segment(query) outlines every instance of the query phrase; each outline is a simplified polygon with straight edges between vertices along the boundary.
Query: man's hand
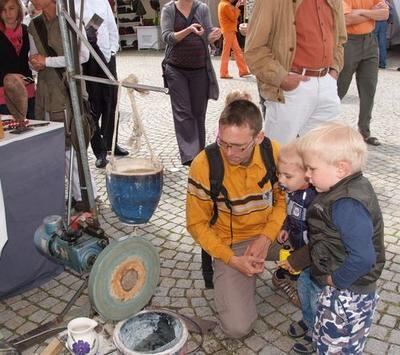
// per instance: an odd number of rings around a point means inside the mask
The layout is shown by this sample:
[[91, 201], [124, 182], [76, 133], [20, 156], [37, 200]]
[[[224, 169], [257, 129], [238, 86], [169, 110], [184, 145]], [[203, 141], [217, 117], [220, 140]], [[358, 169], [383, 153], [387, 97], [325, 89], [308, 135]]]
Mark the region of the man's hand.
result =
[[192, 33], [197, 34], [195, 35], [202, 36], [204, 33], [204, 28], [200, 25], [202, 24], [196, 23], [193, 24], [189, 26], [189, 27]]
[[241, 6], [244, 6], [245, 5], [245, 1], [243, 0], [238, 0], [235, 6], [238, 8]]
[[30, 62], [32, 67], [35, 71], [39, 71], [45, 69], [46, 67], [46, 57], [40, 54], [35, 54], [30, 57]]
[[215, 26], [209, 34], [208, 37], [208, 42], [212, 44], [213, 43], [218, 40], [221, 36], [221, 32], [220, 28], [216, 27]]
[[378, 3], [373, 6], [372, 9], [387, 9], [389, 8], [386, 2], [384, 1], [382, 1]]
[[329, 71], [329, 75], [330, 75], [336, 80], [338, 80], [338, 72], [334, 69], [330, 69]]
[[309, 81], [310, 79], [309, 77], [294, 73], [289, 73], [286, 77], [282, 82], [280, 86], [283, 90], [287, 91], [291, 91], [297, 88], [299, 85], [301, 81]]
[[271, 244], [271, 240], [266, 237], [267, 236], [260, 235], [259, 237], [252, 241], [252, 242], [245, 251], [244, 256], [250, 256], [258, 258], [261, 260], [258, 265], [252, 265], [255, 267], [263, 269], [268, 250]]
[[287, 231], [285, 230], [281, 230], [278, 235], [277, 240], [280, 244], [283, 244], [288, 240], [289, 236]]
[[232, 256], [229, 262], [229, 265], [242, 273], [247, 276], [250, 277], [256, 274], [263, 272], [264, 268], [264, 259], [258, 257], [247, 255], [241, 256]]

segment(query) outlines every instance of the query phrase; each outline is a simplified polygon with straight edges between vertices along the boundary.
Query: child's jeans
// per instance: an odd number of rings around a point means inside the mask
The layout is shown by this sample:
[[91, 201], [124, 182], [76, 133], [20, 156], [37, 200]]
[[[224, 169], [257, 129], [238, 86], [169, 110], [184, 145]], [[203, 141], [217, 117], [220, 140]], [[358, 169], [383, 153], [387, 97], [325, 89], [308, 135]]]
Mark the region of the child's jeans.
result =
[[312, 330], [314, 326], [315, 319], [317, 311], [318, 300], [322, 289], [314, 282], [311, 279], [310, 268], [305, 268], [301, 273], [297, 281], [297, 288], [300, 301], [301, 305], [303, 320], [310, 330]]
[[322, 291], [319, 301], [317, 312], [317, 319], [315, 324], [313, 337], [317, 345], [317, 354], [349, 354], [353, 355], [362, 354], [369, 331], [372, 323], [374, 311], [379, 297], [375, 292], [367, 294], [359, 294], [346, 289], [340, 290], [330, 286], [326, 286]]

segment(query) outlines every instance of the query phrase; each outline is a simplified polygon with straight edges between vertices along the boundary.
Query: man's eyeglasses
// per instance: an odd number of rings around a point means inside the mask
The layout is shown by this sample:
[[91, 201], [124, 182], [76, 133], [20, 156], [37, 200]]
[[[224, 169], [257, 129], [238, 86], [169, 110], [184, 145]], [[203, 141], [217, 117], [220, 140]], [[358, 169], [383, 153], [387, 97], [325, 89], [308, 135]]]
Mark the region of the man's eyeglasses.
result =
[[230, 144], [223, 141], [218, 137], [216, 140], [218, 146], [223, 149], [226, 150], [231, 149], [232, 152], [241, 153], [252, 147], [255, 143], [254, 137], [249, 143], [240, 145], [238, 144]]

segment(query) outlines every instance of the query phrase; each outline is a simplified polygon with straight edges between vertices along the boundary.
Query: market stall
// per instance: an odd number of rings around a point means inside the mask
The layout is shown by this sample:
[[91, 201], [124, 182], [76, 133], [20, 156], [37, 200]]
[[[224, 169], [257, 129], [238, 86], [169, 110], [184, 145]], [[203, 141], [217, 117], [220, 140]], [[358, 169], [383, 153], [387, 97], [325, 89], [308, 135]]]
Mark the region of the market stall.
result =
[[64, 196], [64, 129], [62, 124], [56, 123], [50, 123], [46, 126], [36, 127], [28, 132], [20, 134], [11, 134], [7, 131], [4, 138], [0, 140], [0, 179], [2, 187], [7, 236], [7, 240], [0, 257], [0, 298], [4, 298], [36, 286], [50, 279], [63, 270], [61, 266], [51, 261], [36, 250], [33, 241], [33, 236], [36, 229], [42, 222], [43, 218], [51, 214], [64, 214], [65, 207]]

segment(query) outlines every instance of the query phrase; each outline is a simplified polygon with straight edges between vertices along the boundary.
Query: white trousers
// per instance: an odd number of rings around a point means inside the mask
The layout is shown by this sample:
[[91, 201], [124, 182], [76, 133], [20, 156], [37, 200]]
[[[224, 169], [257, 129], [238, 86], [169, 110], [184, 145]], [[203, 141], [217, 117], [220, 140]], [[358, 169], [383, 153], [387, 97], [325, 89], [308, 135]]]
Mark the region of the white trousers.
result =
[[[71, 179], [72, 189], [72, 194], [73, 198], [77, 201], [81, 201], [82, 199], [81, 191], [80, 186], [80, 181], [79, 177], [77, 160], [76, 156], [76, 152], [74, 150], [73, 160], [72, 181]], [[69, 175], [70, 155], [70, 151], [69, 149], [65, 151], [65, 168], [67, 178]], [[97, 188], [94, 177], [94, 173], [91, 169], [90, 173], [92, 185], [93, 186], [94, 198], [98, 197], [97, 196]], [[72, 146], [71, 149], [73, 149]]]
[[322, 77], [309, 77], [310, 81], [302, 81], [297, 88], [291, 91], [284, 91], [285, 103], [281, 103], [267, 100], [265, 101], [266, 111], [266, 117], [264, 126], [264, 130], [267, 137], [277, 140], [281, 144], [286, 144], [324, 122], [337, 119], [340, 113], [340, 100], [337, 93], [337, 81], [329, 74]]

